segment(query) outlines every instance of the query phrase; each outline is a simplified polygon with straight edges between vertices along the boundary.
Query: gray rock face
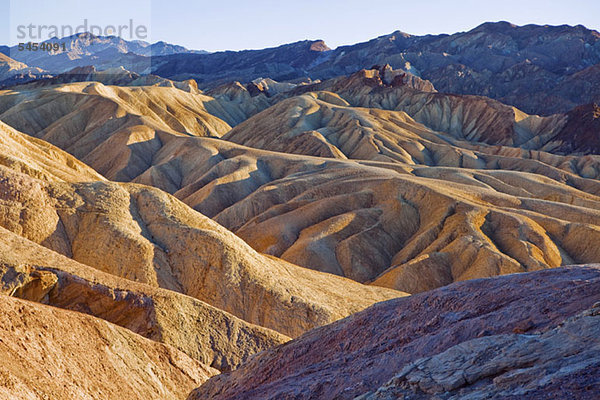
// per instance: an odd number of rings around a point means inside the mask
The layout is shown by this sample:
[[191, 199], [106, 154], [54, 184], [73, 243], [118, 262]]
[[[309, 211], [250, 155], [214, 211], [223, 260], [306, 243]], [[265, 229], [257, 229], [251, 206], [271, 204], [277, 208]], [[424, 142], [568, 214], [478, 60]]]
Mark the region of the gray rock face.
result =
[[[557, 328], [563, 321], [592, 307], [600, 298], [600, 268], [596, 267], [572, 267], [458, 283], [436, 290], [378, 304], [364, 311], [325, 327], [314, 330], [282, 346], [260, 353], [235, 371], [212, 378], [191, 394], [189, 399], [350, 399], [375, 391], [406, 367], [404, 376], [424, 384], [422, 398], [435, 398], [440, 391], [459, 389], [462, 385], [463, 374], [453, 375], [455, 369], [464, 368], [472, 381], [482, 381], [500, 374], [504, 383], [497, 381], [500, 388], [519, 386], [519, 377], [534, 377], [544, 384], [561, 385], [566, 381], [576, 390], [583, 391], [597, 384], [597, 375], [584, 376], [588, 368], [598, 368], [598, 317], [591, 315]], [[419, 365], [429, 369], [421, 374]], [[564, 356], [577, 355], [566, 362]]]
[[356, 400], [428, 399], [433, 398], [474, 400], [496, 398], [532, 399], [551, 398], [596, 399], [600, 388], [600, 303], [590, 309], [543, 334], [513, 334], [497, 335], [475, 339], [457, 345], [435, 356], [421, 359], [407, 366], [397, 375], [374, 393], [361, 396]]

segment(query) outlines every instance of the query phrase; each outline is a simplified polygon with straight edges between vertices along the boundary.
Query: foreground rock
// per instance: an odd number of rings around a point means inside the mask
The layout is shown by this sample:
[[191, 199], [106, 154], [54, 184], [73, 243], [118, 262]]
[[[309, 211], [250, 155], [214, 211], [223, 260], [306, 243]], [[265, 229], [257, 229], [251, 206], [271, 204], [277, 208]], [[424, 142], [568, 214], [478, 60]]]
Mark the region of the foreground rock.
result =
[[[550, 331], [566, 319], [584, 311], [600, 300], [600, 267], [565, 267], [563, 268], [459, 283], [429, 292], [381, 303], [341, 321], [312, 331], [284, 345], [263, 352], [235, 371], [214, 377], [192, 393], [188, 399], [350, 399], [376, 390], [405, 367], [422, 358], [435, 356], [455, 346], [480, 337], [484, 344], [491, 336], [515, 333], [531, 334]], [[531, 358], [533, 363], [552, 358], [543, 354], [544, 347]], [[540, 344], [546, 339], [557, 333], [549, 333], [542, 337]], [[593, 335], [594, 331], [589, 330], [581, 336]], [[562, 333], [552, 339], [555, 344]], [[477, 359], [478, 365], [486, 361]]]
[[540, 335], [506, 334], [474, 339], [453, 347], [438, 355], [418, 360], [404, 368], [400, 373], [374, 393], [362, 396], [356, 400], [430, 399], [434, 396], [456, 399], [468, 399], [513, 398], [526, 399], [557, 398], [596, 399], [600, 389], [600, 342], [600, 303], [593, 308], [568, 320], [552, 330]]
[[171, 347], [144, 338], [128, 330], [89, 316], [0, 295], [0, 374], [1, 380], [0, 397], [14, 399], [46, 398], [61, 399], [105, 399], [109, 398], [130, 399], [151, 399], [182, 398], [193, 387], [219, 372], [203, 365]]

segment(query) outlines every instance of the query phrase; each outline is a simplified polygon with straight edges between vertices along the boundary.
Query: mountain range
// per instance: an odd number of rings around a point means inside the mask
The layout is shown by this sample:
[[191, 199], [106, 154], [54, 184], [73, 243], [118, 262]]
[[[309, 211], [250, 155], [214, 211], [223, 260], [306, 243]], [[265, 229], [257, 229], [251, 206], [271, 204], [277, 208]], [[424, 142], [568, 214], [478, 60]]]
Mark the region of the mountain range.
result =
[[321, 79], [350, 74], [373, 65], [390, 65], [395, 69], [403, 69], [416, 76], [430, 81], [438, 91], [486, 96], [514, 106], [528, 113], [545, 115], [560, 112], [566, 112], [578, 105], [600, 101], [600, 92], [597, 85], [600, 59], [600, 33], [581, 26], [517, 26], [504, 22], [483, 24], [470, 31], [451, 35], [414, 36], [399, 31], [366, 42], [330, 50], [322, 41], [300, 42], [271, 49], [230, 53], [216, 53], [204, 55], [180, 54], [158, 57], [153, 62], [153, 72], [164, 77], [176, 79], [197, 79], [201, 87], [228, 80], [248, 81], [261, 77], [269, 77], [279, 81], [307, 77], [314, 79]]
[[299, 399], [413, 399], [558, 398], [595, 399], [600, 389], [600, 246], [600, 78], [600, 34], [580, 26], [519, 26], [488, 22], [464, 34], [415, 36], [397, 32], [360, 44], [331, 49], [321, 41], [305, 41], [268, 49], [203, 54], [165, 43], [150, 44], [81, 34], [68, 38], [68, 51], [54, 54], [2, 53], [0, 65], [0, 221], [0, 398]]
[[568, 111], [579, 105], [600, 101], [600, 88], [594, 82], [598, 81], [600, 57], [600, 33], [581, 26], [542, 26], [534, 25], [518, 26], [505, 22], [483, 24], [467, 32], [452, 34], [416, 36], [399, 31], [362, 43], [331, 49], [322, 41], [303, 41], [268, 49], [210, 53], [188, 50], [183, 47], [162, 42], [151, 44], [141, 41], [126, 41], [117, 37], [97, 37], [88, 33], [77, 34], [66, 38], [49, 40], [48, 43], [65, 43], [66, 50], [52, 53], [19, 51], [15, 45], [2, 51], [17, 61], [52, 74], [64, 73], [76, 67], [93, 66], [99, 70], [121, 67], [140, 74], [153, 74], [176, 80], [195, 79], [201, 87], [208, 88], [231, 81], [249, 82], [258, 78], [267, 77], [280, 81], [292, 81], [298, 79], [325, 79], [353, 73], [372, 66], [389, 64], [393, 69], [403, 69], [413, 75], [431, 82], [438, 91], [486, 96], [514, 106], [528, 113], [546, 115]]
[[104, 69], [122, 66], [129, 69], [141, 60], [157, 56], [171, 55], [181, 53], [206, 53], [201, 51], [189, 50], [181, 46], [169, 44], [161, 41], [152, 44], [140, 40], [128, 41], [116, 36], [97, 36], [86, 32], [59, 39], [55, 38], [47, 40], [41, 43], [48, 45], [59, 44], [58, 50], [50, 52], [44, 51], [35, 51], [19, 50], [19, 45], [11, 46], [6, 54], [18, 61], [30, 65], [34, 65], [51, 73], [63, 73], [75, 67], [94, 66]]

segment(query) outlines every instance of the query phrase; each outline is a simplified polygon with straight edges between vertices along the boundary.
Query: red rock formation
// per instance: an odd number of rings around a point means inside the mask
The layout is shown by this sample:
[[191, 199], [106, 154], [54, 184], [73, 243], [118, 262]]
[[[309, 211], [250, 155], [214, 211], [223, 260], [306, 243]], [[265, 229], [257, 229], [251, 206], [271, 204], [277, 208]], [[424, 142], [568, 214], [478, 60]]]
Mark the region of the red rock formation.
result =
[[325, 327], [314, 330], [295, 340], [257, 355], [236, 371], [212, 378], [192, 393], [189, 399], [334, 399], [348, 399], [375, 390], [410, 363], [419, 359], [441, 353], [453, 346], [475, 338], [514, 332], [543, 332], [555, 327], [566, 319], [587, 309], [600, 300], [600, 267], [572, 267], [458, 283], [429, 292], [380, 303], [364, 311]]
[[554, 151], [566, 154], [576, 153], [591, 154], [600, 154], [600, 106], [597, 104], [587, 104], [575, 108], [567, 114], [567, 122], [554, 139], [558, 146]]

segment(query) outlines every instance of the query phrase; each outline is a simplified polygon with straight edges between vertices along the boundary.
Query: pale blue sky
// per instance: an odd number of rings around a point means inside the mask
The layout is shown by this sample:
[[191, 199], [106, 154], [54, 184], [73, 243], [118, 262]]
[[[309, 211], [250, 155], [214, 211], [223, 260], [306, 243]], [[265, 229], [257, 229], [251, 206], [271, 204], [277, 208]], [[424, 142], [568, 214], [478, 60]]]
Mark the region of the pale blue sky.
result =
[[486, 21], [506, 20], [521, 25], [529, 23], [548, 24], [581, 24], [600, 31], [600, 0], [510, 0], [492, 1], [458, 0], [454, 1], [426, 0], [401, 1], [395, 0], [337, 0], [333, 1], [319, 0], [289, 1], [258, 0], [252, 1], [230, 0], [210, 1], [158, 0], [0, 0], [0, 13], [6, 18], [0, 25], [0, 43], [17, 43], [17, 26], [31, 23], [38, 25], [80, 25], [84, 19], [103, 27], [128, 23], [129, 19], [149, 27], [149, 41], [162, 40], [191, 48], [213, 51], [229, 49], [234, 50], [269, 47], [305, 39], [323, 39], [331, 47], [363, 41], [398, 30], [414, 34], [439, 33], [451, 33], [468, 30]]

